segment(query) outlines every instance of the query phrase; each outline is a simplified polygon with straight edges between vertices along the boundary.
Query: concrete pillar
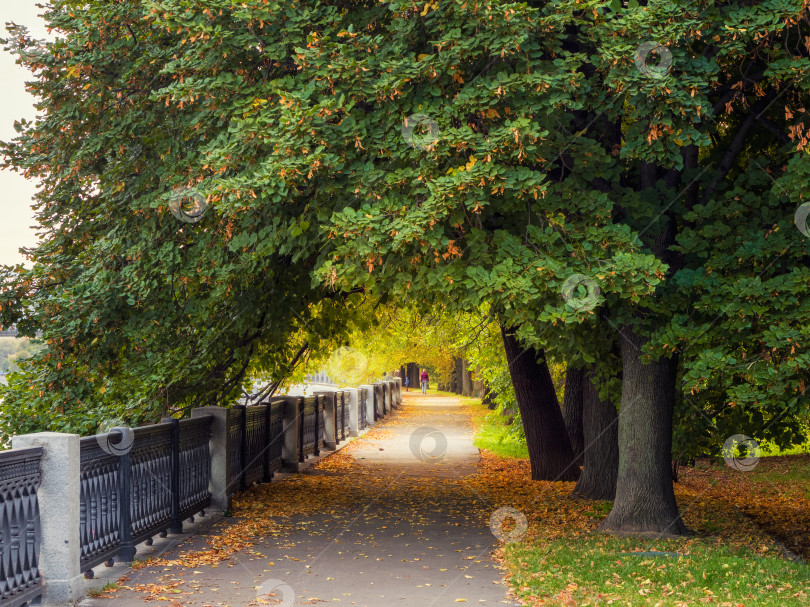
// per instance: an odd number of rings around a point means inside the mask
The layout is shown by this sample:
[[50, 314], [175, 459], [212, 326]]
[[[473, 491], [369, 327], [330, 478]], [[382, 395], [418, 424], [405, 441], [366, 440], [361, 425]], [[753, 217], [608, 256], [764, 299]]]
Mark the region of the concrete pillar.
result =
[[348, 427], [349, 436], [355, 437], [359, 435], [360, 426], [359, 421], [359, 390], [355, 388], [347, 388], [343, 390], [346, 394], [346, 405], [349, 409], [349, 429]]
[[[230, 448], [229, 426], [231, 411], [226, 408], [211, 406], [192, 409], [192, 419], [207, 416], [212, 416], [211, 431], [209, 447], [211, 462], [211, 471], [209, 488], [212, 498], [212, 508], [225, 512], [231, 508], [231, 499], [230, 494], [238, 489], [231, 477], [229, 452]], [[237, 485], [239, 479], [235, 479]]]
[[366, 395], [366, 421], [369, 426], [373, 426], [375, 422], [374, 415], [374, 400], [373, 385], [363, 385], [359, 387], [358, 391], [365, 391]]
[[336, 425], [336, 398], [335, 391], [331, 390], [318, 390], [315, 394], [324, 396], [323, 401], [324, 429], [324, 442], [326, 448], [334, 451], [337, 447]]
[[38, 493], [41, 528], [41, 541], [39, 557], [39, 568], [44, 580], [42, 604], [46, 606], [67, 605], [79, 600], [84, 593], [84, 582], [80, 567], [81, 550], [80, 543], [80, 437], [76, 434], [45, 432], [12, 437], [12, 449], [42, 447], [44, 451], [41, 462], [42, 480]]
[[278, 398], [284, 402], [283, 411], [283, 433], [282, 456], [282, 467], [283, 471], [292, 472], [299, 472], [301, 468], [298, 455], [299, 451], [300, 431], [300, 425], [302, 422], [299, 415], [299, 403], [304, 398], [300, 396], [292, 396], [289, 395]]

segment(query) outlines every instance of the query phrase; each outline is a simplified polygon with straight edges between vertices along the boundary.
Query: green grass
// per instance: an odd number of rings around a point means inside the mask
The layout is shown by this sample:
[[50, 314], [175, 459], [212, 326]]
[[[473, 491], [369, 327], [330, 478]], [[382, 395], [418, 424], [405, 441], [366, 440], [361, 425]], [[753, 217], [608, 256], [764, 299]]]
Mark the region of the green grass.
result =
[[114, 591], [117, 589], [116, 583], [112, 582], [100, 588], [92, 588], [87, 590], [87, 595], [93, 598], [99, 598], [105, 595], [106, 593]]
[[478, 399], [461, 399], [470, 405], [477, 430], [473, 442], [476, 447], [492, 452], [501, 457], [528, 459], [529, 455], [525, 442], [517, 439], [509, 434], [508, 427], [503, 425], [503, 418], [499, 418], [497, 414], [492, 411]]
[[[654, 540], [624, 539], [596, 534], [584, 537], [530, 543], [517, 543], [506, 547], [506, 557], [512, 571], [511, 584], [528, 604], [536, 604], [543, 599], [548, 606], [579, 605], [618, 605], [670, 607], [702, 604], [708, 600], [710, 604], [752, 607], [806, 607], [810, 602], [810, 567], [775, 557], [761, 557], [745, 549], [730, 549], [706, 540]], [[652, 556], [634, 556], [632, 551], [681, 553], [682, 557]]]
[[761, 456], [766, 457], [773, 456], [796, 455], [806, 454], [810, 453], [810, 439], [805, 444], [792, 447], [788, 449], [781, 449], [775, 445], [766, 442], [760, 443]]

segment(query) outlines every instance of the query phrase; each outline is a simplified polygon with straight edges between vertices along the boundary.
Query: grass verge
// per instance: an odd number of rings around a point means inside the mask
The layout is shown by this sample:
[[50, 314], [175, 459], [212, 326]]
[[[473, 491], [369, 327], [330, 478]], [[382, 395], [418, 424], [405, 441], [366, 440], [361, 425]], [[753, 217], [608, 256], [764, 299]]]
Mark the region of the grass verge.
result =
[[618, 538], [597, 532], [598, 523], [610, 512], [611, 503], [569, 499], [574, 483], [531, 482], [528, 461], [507, 439], [487, 407], [471, 401], [470, 410], [476, 430], [475, 444], [483, 450], [479, 492], [491, 495], [496, 503], [517, 509], [527, 517], [528, 531], [518, 542], [502, 545], [497, 553], [514, 594], [524, 605], [564, 607], [607, 605], [665, 607], [688, 607], [707, 604], [722, 607], [807, 607], [810, 603], [810, 565], [787, 559], [777, 538], [801, 554], [810, 526], [810, 456], [762, 458], [754, 472], [747, 473], [707, 462], [685, 470], [675, 490], [684, 521], [694, 532], [694, 536], [669, 540]]

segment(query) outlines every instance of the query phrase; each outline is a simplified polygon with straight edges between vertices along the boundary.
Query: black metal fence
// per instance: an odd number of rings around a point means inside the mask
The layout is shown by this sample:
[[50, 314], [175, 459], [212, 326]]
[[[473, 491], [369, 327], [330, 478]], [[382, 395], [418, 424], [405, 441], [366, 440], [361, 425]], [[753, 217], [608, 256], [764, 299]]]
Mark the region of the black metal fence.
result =
[[[228, 495], [257, 482], [269, 481], [284, 465], [302, 463], [309, 455], [318, 455], [330, 436], [336, 443], [347, 439], [351, 425], [349, 391], [337, 391], [302, 397], [284, 397], [249, 406], [240, 405], [215, 416], [201, 409], [202, 416], [179, 420], [168, 417], [159, 424], [135, 428], [117, 428], [108, 433], [79, 439], [79, 509], [66, 518], [77, 521], [80, 539], [76, 557], [70, 557], [89, 578], [93, 568], [103, 563], [112, 564], [114, 559], [132, 561], [137, 543], [150, 541], [155, 534], [182, 533], [183, 523], [212, 505], [212, 447], [227, 442], [217, 456], [230, 470], [222, 485]], [[42, 577], [39, 570], [41, 530], [37, 492], [42, 481], [41, 464], [44, 451], [41, 447], [0, 452], [0, 599], [0, 607], [18, 607], [42, 595]], [[369, 407], [373, 407], [376, 420], [385, 416], [385, 386], [376, 383], [370, 393], [363, 389], [357, 392], [357, 429], [367, 428]], [[216, 438], [212, 443], [213, 418], [224, 419]], [[288, 452], [287, 437], [296, 448]]]
[[41, 529], [37, 493], [42, 478], [40, 465], [43, 452], [41, 447], [0, 452], [0, 538], [0, 604], [4, 607], [16, 607], [42, 595], [41, 578], [38, 564]]
[[364, 429], [368, 427], [368, 391], [363, 389], [358, 391], [358, 424], [360, 429]]
[[102, 563], [111, 564], [115, 557], [129, 561], [134, 558], [135, 545], [158, 534], [181, 533], [183, 521], [208, 507], [211, 501], [209, 486], [211, 470], [209, 446], [211, 417], [181, 420], [165, 420], [160, 424], [132, 429], [123, 428], [109, 433], [80, 439], [80, 518], [81, 570], [91, 578], [92, 568]]

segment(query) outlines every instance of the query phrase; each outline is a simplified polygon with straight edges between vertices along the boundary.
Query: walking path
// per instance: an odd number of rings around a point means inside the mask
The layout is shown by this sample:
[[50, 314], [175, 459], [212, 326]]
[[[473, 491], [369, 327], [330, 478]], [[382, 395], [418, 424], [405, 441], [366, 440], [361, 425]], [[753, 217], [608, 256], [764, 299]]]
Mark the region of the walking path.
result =
[[324, 603], [377, 607], [401, 606], [442, 607], [463, 603], [483, 605], [515, 605], [490, 554], [498, 543], [488, 527], [488, 518], [495, 506], [478, 494], [469, 480], [478, 472], [479, 451], [472, 444], [473, 430], [469, 415], [457, 398], [405, 393], [404, 405], [366, 434], [302, 473], [248, 490], [236, 498], [232, 516], [221, 519], [204, 534], [194, 536], [127, 576], [109, 597], [84, 600], [85, 607], [133, 607], [147, 604], [177, 607], [257, 607], [265, 604], [286, 607]]

